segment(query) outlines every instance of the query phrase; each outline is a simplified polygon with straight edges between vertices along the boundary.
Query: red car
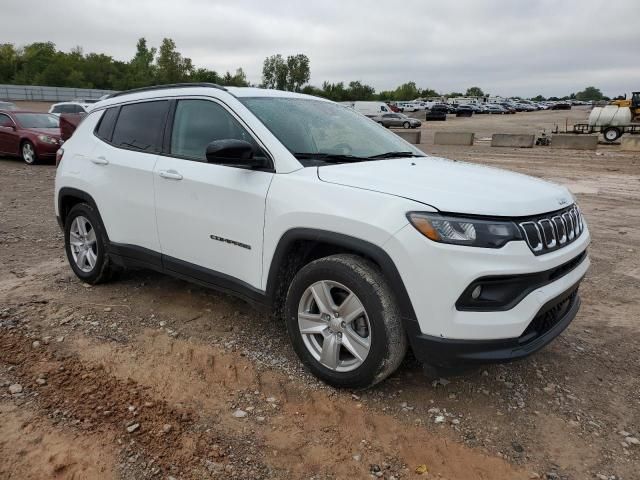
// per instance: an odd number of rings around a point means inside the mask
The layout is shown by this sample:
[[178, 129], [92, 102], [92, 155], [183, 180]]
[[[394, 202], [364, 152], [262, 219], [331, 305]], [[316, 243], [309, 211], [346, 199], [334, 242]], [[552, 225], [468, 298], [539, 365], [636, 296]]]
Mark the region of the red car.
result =
[[0, 110], [0, 155], [8, 155], [21, 157], [27, 164], [31, 165], [43, 160], [55, 160], [56, 153], [63, 142], [60, 135], [59, 120], [56, 116], [46, 113]]

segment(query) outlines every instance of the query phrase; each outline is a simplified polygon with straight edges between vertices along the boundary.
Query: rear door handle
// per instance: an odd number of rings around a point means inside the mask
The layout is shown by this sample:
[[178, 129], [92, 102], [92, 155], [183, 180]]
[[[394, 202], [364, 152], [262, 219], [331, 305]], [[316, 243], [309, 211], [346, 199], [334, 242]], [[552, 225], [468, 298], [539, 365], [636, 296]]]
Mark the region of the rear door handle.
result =
[[91, 158], [91, 162], [97, 165], [108, 165], [109, 161], [103, 156], [102, 156], [95, 158]]
[[181, 174], [174, 170], [163, 170], [159, 172], [160, 177], [167, 179], [176, 180], [181, 180], [184, 178]]

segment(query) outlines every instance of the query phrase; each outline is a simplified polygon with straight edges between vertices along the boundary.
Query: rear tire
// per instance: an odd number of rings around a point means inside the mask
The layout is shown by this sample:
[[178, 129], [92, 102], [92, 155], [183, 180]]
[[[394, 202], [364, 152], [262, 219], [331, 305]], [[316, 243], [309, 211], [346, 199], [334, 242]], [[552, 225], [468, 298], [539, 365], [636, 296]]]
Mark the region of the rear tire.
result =
[[116, 270], [113, 266], [106, 250], [108, 243], [106, 232], [102, 229], [97, 212], [90, 204], [81, 203], [74, 206], [70, 211], [65, 220], [65, 249], [70, 266], [78, 278], [87, 283], [92, 284], [103, 283], [111, 279]]
[[407, 341], [399, 310], [391, 290], [379, 269], [371, 262], [359, 256], [350, 254], [338, 254], [316, 260], [303, 267], [295, 276], [289, 287], [285, 304], [284, 313], [289, 335], [295, 351], [302, 362], [314, 375], [332, 386], [342, 388], [368, 388], [386, 378], [398, 368], [407, 351]]
[[614, 127], [608, 127], [603, 131], [603, 135], [606, 141], [609, 142], [613, 142], [617, 140], [618, 138], [622, 136], [622, 132], [618, 128]]
[[34, 165], [38, 163], [38, 159], [36, 151], [33, 143], [26, 139], [21, 145], [21, 157], [26, 164], [30, 165]]
[[405, 129], [409, 129], [411, 125], [410, 124], [409, 122], [405, 122], [404, 121], [403, 126]]

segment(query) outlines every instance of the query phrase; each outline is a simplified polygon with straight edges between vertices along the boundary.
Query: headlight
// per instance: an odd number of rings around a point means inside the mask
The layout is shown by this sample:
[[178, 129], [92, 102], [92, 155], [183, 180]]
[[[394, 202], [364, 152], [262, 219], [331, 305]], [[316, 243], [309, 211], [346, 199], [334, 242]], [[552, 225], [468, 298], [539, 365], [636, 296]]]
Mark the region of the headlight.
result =
[[517, 227], [513, 222], [505, 221], [446, 216], [435, 213], [419, 212], [409, 212], [407, 216], [412, 225], [421, 233], [431, 240], [442, 243], [490, 248], [500, 248], [510, 241], [515, 240], [522, 240], [522, 235]]
[[57, 139], [47, 135], [38, 135], [37, 139], [44, 143], [52, 144], [56, 144], [58, 143]]

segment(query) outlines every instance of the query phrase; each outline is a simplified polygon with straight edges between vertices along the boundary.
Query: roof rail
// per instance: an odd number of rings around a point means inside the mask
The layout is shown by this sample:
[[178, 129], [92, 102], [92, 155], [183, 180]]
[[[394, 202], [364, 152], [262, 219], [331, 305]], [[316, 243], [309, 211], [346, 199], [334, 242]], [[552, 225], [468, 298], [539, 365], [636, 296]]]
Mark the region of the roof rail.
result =
[[137, 88], [114, 93], [108, 96], [107, 98], [112, 98], [126, 94], [142, 92], [159, 90], [176, 88], [191, 87], [205, 87], [214, 88], [226, 91], [226, 88], [217, 84], [204, 82], [197, 83], [183, 83], [167, 84], [144, 87]]

